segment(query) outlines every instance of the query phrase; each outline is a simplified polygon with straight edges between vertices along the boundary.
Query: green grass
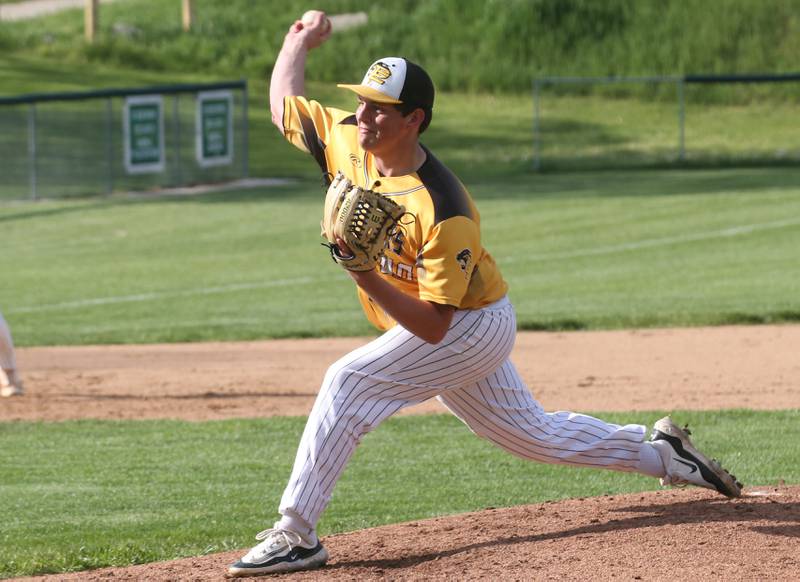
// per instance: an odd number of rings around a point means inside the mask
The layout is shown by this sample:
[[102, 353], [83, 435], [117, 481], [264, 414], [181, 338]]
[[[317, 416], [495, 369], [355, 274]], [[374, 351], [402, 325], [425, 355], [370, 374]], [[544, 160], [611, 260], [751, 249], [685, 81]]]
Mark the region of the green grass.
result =
[[[4, 235], [0, 272], [9, 274], [8, 284], [0, 286], [0, 306], [20, 346], [107, 343], [139, 343], [370, 334], [374, 332], [360, 313], [352, 283], [328, 257], [317, 233], [323, 192], [317, 182], [302, 181], [292, 185], [268, 189], [191, 196], [98, 198], [0, 205], [0, 220]], [[587, 329], [800, 321], [800, 280], [797, 276], [797, 251], [800, 245], [800, 172], [789, 168], [576, 173], [498, 178], [470, 184], [482, 215], [484, 241], [506, 276], [522, 329]]]
[[100, 64], [88, 67], [73, 63], [65, 63], [37, 56], [16, 54], [4, 55], [0, 65], [0, 93], [3, 97], [34, 93], [67, 92], [80, 92], [104, 88], [131, 87], [172, 83], [195, 83], [209, 80], [209, 75], [190, 72], [172, 73], [168, 76], [161, 72], [121, 68]]
[[[0, 514], [4, 515], [0, 539], [0, 576], [15, 576], [140, 563], [248, 547], [254, 534], [272, 523], [303, 426], [302, 417], [193, 423], [176, 421], [27, 423], [0, 423], [3, 475], [0, 487]], [[522, 461], [476, 438], [452, 416], [437, 416], [392, 418], [366, 437], [351, 461], [320, 524], [321, 535], [433, 516], [572, 497], [622, 493], [657, 489], [657, 481], [637, 475], [544, 465]], [[742, 411], [679, 413], [675, 417], [696, 427], [696, 444], [719, 458], [748, 486], [800, 482], [794, 446], [800, 437], [800, 411], [760, 412]], [[608, 421], [653, 423], [662, 413], [600, 414]]]
[[[677, 98], [650, 101], [627, 98], [575, 97], [543, 92], [540, 103], [540, 163], [543, 170], [624, 168], [629, 167], [684, 167], [767, 164], [796, 166], [800, 158], [799, 124], [789, 121], [797, 105], [787, 102], [755, 101], [746, 105], [713, 105], [702, 102], [703, 88], [692, 87], [686, 91], [683, 159], [679, 159], [680, 141]], [[736, 86], [726, 86], [717, 90], [735, 92]]]

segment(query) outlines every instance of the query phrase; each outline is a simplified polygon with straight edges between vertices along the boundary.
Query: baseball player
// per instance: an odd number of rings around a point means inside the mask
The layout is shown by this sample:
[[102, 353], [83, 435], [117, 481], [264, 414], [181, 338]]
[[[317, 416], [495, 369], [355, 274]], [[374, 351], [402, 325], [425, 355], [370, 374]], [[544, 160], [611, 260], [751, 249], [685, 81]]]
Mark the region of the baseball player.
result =
[[18, 374], [13, 342], [8, 324], [0, 312], [0, 397], [5, 397], [18, 396], [24, 393], [22, 382]]
[[[356, 94], [356, 113], [326, 107], [304, 97], [304, 71], [307, 52], [327, 40], [330, 28], [322, 12], [311, 23], [294, 22], [286, 36], [271, 77], [270, 102], [273, 122], [291, 144], [312, 155], [326, 177], [341, 172], [356, 185], [377, 191], [403, 205], [410, 220], [392, 236], [377, 269], [351, 272], [365, 315], [384, 335], [338, 360], [328, 369], [302, 436], [292, 472], [279, 505], [280, 520], [255, 538], [261, 542], [228, 568], [229, 576], [246, 576], [314, 568], [323, 565], [329, 557], [314, 530], [348, 461], [362, 437], [396, 411], [435, 397], [475, 433], [517, 456], [534, 461], [635, 472], [661, 478], [663, 484], [695, 484], [736, 498], [741, 487], [734, 477], [694, 448], [686, 432], [666, 417], [656, 423], [650, 441], [642, 424], [621, 426], [573, 412], [546, 413], [527, 388], [509, 359], [516, 333], [515, 311], [506, 295], [508, 286], [488, 251], [482, 246], [479, 214], [465, 186], [419, 139], [433, 118], [434, 86], [426, 72], [417, 64], [400, 57], [380, 58], [370, 66], [360, 84], [339, 86]], [[346, 255], [350, 251], [341, 241], [336, 252]]]

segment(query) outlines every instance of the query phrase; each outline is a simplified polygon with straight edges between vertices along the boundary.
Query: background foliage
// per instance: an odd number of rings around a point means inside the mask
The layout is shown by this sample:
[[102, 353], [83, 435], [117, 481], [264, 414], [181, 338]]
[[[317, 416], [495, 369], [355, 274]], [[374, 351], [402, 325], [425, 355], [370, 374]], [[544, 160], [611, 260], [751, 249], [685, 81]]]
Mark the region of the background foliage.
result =
[[[322, 46], [308, 62], [309, 77], [326, 82], [361, 78], [364, 68], [376, 57], [399, 53], [426, 66], [441, 90], [495, 92], [528, 92], [534, 76], [670, 75], [713, 73], [789, 72], [797, 69], [796, 55], [800, 53], [800, 14], [795, 0], [602, 0], [319, 0], [313, 4], [332, 14], [365, 11], [370, 25], [343, 33], [337, 42]], [[195, 0], [196, 25], [189, 35], [180, 31], [180, 3], [176, 0], [130, 0], [102, 6], [98, 41], [89, 46], [82, 41], [82, 13], [77, 10], [31, 22], [9, 23], [0, 27], [0, 47], [5, 52], [21, 52], [75, 62], [112, 64], [129, 68], [264, 78], [270, 73], [285, 31], [309, 6], [308, 0]]]

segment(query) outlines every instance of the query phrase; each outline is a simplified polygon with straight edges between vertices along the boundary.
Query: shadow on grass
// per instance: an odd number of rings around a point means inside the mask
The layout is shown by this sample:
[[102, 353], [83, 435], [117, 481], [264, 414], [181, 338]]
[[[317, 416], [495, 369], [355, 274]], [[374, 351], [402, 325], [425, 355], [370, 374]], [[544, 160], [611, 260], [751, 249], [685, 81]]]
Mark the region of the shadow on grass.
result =
[[800, 322], [800, 310], [786, 310], [773, 313], [763, 314], [732, 313], [721, 317], [721, 325], [759, 325], [785, 323], [793, 323]]
[[589, 325], [582, 321], [571, 319], [561, 319], [546, 322], [532, 321], [521, 321], [518, 325], [518, 330], [525, 331], [579, 331], [589, 329]]
[[476, 196], [485, 199], [509, 199], [548, 196], [577, 199], [591, 197], [615, 198], [630, 197], [652, 197], [699, 194], [729, 194], [733, 192], [750, 192], [757, 194], [761, 191], [787, 190], [796, 191], [800, 188], [800, 167], [766, 166], [755, 167], [702, 167], [663, 169], [640, 169], [531, 173], [511, 176], [504, 179], [480, 181], [466, 184]]
[[160, 395], [146, 394], [142, 395], [132, 394], [102, 394], [81, 392], [77, 393], [68, 393], [52, 392], [51, 394], [59, 398], [81, 400], [138, 400], [147, 401], [170, 400], [194, 400], [217, 399], [256, 399], [293, 398], [313, 398], [317, 397], [317, 392], [297, 392], [293, 393], [271, 392], [260, 392], [256, 391], [229, 393], [207, 391], [202, 393], [190, 394], [164, 394]]
[[[326, 192], [321, 185], [321, 180], [303, 180], [289, 185], [285, 185], [225, 190], [190, 195], [171, 193], [167, 191], [135, 192], [129, 194], [97, 195], [73, 195], [62, 198], [50, 198], [33, 201], [18, 201], [13, 211], [0, 214], [0, 223], [72, 214], [121, 206], [139, 205], [178, 204], [265, 203], [277, 200], [318, 201], [322, 204]], [[221, 189], [225, 184], [220, 184]]]
[[104, 208], [114, 204], [107, 200], [103, 200], [87, 204], [63, 206], [56, 208], [44, 208], [37, 206], [37, 202], [31, 200], [30, 205], [22, 206], [20, 211], [6, 214], [0, 215], [0, 223], [31, 219], [36, 219], [46, 217], [85, 212], [89, 210]]
[[[570, 318], [543, 321], [519, 317], [517, 331], [556, 332], [594, 330], [603, 329], [624, 329], [635, 328], [639, 329], [658, 328], [664, 325], [663, 321], [637, 319], [633, 320], [621, 319], [607, 325], [600, 325]], [[698, 327], [703, 326], [720, 327], [734, 325], [770, 325], [800, 323], [800, 310], [793, 310], [792, 309], [766, 313], [724, 313], [716, 315], [709, 315], [706, 319], [700, 318], [690, 325], [683, 322], [684, 327]]]

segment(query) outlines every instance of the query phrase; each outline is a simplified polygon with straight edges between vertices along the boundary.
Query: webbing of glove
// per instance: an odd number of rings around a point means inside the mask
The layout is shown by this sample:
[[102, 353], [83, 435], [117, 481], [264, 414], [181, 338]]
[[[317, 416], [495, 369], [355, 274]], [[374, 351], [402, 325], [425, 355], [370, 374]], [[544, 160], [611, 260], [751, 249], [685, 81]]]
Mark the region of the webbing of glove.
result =
[[399, 220], [405, 212], [405, 208], [379, 193], [352, 185], [346, 193], [339, 209], [339, 213], [333, 226], [334, 236], [341, 238], [352, 252], [351, 256], [343, 256], [334, 242], [330, 247], [333, 260], [346, 269], [354, 271], [368, 271], [374, 269], [385, 251], [387, 238], [393, 233]]

